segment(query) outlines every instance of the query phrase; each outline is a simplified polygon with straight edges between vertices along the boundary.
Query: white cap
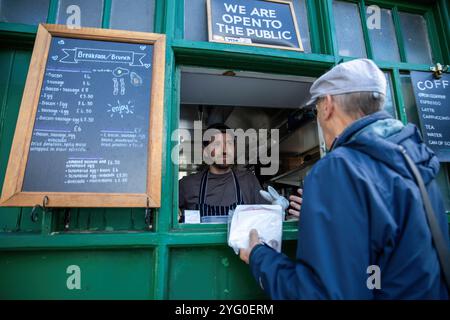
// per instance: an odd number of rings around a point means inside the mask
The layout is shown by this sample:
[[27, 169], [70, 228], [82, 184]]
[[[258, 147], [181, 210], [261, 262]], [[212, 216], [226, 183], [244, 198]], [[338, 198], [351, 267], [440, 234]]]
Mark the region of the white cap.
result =
[[371, 59], [357, 59], [339, 64], [323, 75], [314, 82], [310, 89], [311, 98], [306, 104], [306, 106], [311, 105], [320, 97], [328, 95], [337, 95], [346, 93], [361, 92], [377, 92], [386, 95], [386, 90], [387, 82], [384, 74]]

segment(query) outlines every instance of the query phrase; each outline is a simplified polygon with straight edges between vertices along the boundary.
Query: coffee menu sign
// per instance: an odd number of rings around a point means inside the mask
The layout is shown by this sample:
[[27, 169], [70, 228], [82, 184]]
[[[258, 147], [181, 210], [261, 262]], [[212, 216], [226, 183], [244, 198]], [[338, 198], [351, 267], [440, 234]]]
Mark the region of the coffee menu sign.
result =
[[429, 147], [435, 152], [440, 162], [450, 162], [450, 74], [445, 73], [438, 79], [434, 77], [432, 73], [428, 72], [424, 72], [412, 71], [411, 76], [414, 92], [419, 118], [424, 140]]
[[209, 41], [214, 42], [230, 43], [246, 45], [280, 48], [294, 50], [303, 51], [303, 47], [292, 2], [271, 0], [207, 0]]
[[48, 199], [47, 207], [158, 207], [160, 201], [162, 116], [165, 39], [163, 35], [87, 28], [79, 29], [68, 29], [64, 26], [42, 25], [39, 28], [20, 111], [0, 204], [7, 206], [31, 206], [43, 203], [42, 198]]

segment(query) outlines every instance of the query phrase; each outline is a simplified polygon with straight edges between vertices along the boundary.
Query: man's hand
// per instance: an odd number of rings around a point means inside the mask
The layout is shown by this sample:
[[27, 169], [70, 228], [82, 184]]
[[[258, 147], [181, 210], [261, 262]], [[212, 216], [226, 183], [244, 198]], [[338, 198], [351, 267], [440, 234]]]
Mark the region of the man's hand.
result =
[[300, 196], [291, 195], [289, 198], [290, 202], [290, 209], [287, 211], [292, 215], [298, 217], [300, 216], [300, 211], [302, 203], [302, 197], [303, 191], [302, 189], [298, 189], [297, 191]]
[[253, 229], [250, 231], [249, 238], [249, 247], [246, 249], [240, 249], [239, 251], [240, 259], [244, 261], [245, 263], [249, 264], [249, 257], [252, 250], [256, 245], [261, 243], [257, 230]]

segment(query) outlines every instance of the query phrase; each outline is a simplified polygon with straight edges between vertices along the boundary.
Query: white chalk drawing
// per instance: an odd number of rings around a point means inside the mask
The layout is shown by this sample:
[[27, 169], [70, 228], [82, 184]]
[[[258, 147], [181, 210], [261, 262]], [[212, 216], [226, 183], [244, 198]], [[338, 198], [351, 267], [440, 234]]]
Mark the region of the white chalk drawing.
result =
[[130, 81], [133, 86], [137, 87], [142, 85], [143, 83], [143, 79], [135, 72], [131, 72], [130, 77]]
[[114, 75], [113, 82], [113, 95], [118, 95], [119, 93], [119, 83], [120, 85], [120, 95], [122, 95], [122, 96], [126, 94], [126, 86], [125, 81], [123, 77], [124, 76], [128, 75], [130, 72], [130, 70], [125, 68], [118, 67], [112, 71], [113, 77]]
[[114, 71], [110, 69], [92, 69], [92, 72], [99, 73], [111, 73]]
[[120, 67], [116, 67], [118, 68], [115, 68], [112, 72], [114, 76], [115, 77], [119, 78], [120, 77], [127, 75], [130, 73], [130, 70], [125, 68]]
[[116, 78], [111, 79], [113, 80], [113, 95], [116, 95], [114, 96], [118, 95], [119, 89], [118, 79]]
[[62, 39], [58, 41], [59, 46], [60, 45], [64, 45], [65, 43], [66, 42]]
[[140, 67], [145, 66], [142, 60], [146, 57], [146, 53], [137, 53], [132, 51], [114, 50], [109, 50], [86, 48], [79, 48], [77, 47], [73, 49], [61, 49], [66, 55], [60, 59], [59, 63], [68, 63], [75, 64], [81, 61], [87, 62], [91, 62], [114, 63], [114, 64], [121, 63], [127, 64], [131, 66]]
[[125, 115], [130, 114], [134, 114], [134, 103], [131, 101], [129, 99], [127, 103], [121, 103], [120, 100], [117, 100], [117, 104], [113, 106], [113, 105], [108, 103], [107, 105], [110, 109], [107, 110], [108, 113], [110, 113], [110, 117], [120, 116], [123, 120], [124, 116]]
[[121, 78], [119, 79], [120, 83], [120, 93], [122, 96], [126, 94], [125, 82], [124, 78]]

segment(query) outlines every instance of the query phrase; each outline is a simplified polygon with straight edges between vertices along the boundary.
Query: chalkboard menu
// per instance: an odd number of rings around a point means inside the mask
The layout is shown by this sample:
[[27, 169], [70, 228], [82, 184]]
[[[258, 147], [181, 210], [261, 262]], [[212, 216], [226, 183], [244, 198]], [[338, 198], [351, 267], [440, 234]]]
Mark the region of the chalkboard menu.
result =
[[424, 140], [429, 147], [434, 151], [440, 162], [450, 162], [450, 74], [443, 74], [441, 78], [437, 79], [429, 72], [418, 72], [412, 71], [411, 75], [414, 91], [415, 98]]
[[209, 41], [214, 42], [218, 42], [260, 46], [271, 47], [303, 51], [303, 48], [293, 6], [291, 2], [268, 0], [207, 0], [208, 11]]
[[41, 198], [48, 197], [50, 206], [69, 207], [107, 206], [150, 207], [159, 205], [160, 193], [163, 85], [165, 44], [163, 35], [88, 28], [71, 30], [62, 26], [40, 25], [23, 98], [2, 195], [2, 205], [34, 205], [42, 203]]
[[146, 189], [146, 176], [142, 174], [142, 169], [147, 167], [148, 130], [150, 106], [152, 51], [152, 46], [146, 45], [53, 37], [51, 44], [44, 76], [31, 142], [23, 187], [23, 191], [108, 192], [131, 193], [144, 193]]

